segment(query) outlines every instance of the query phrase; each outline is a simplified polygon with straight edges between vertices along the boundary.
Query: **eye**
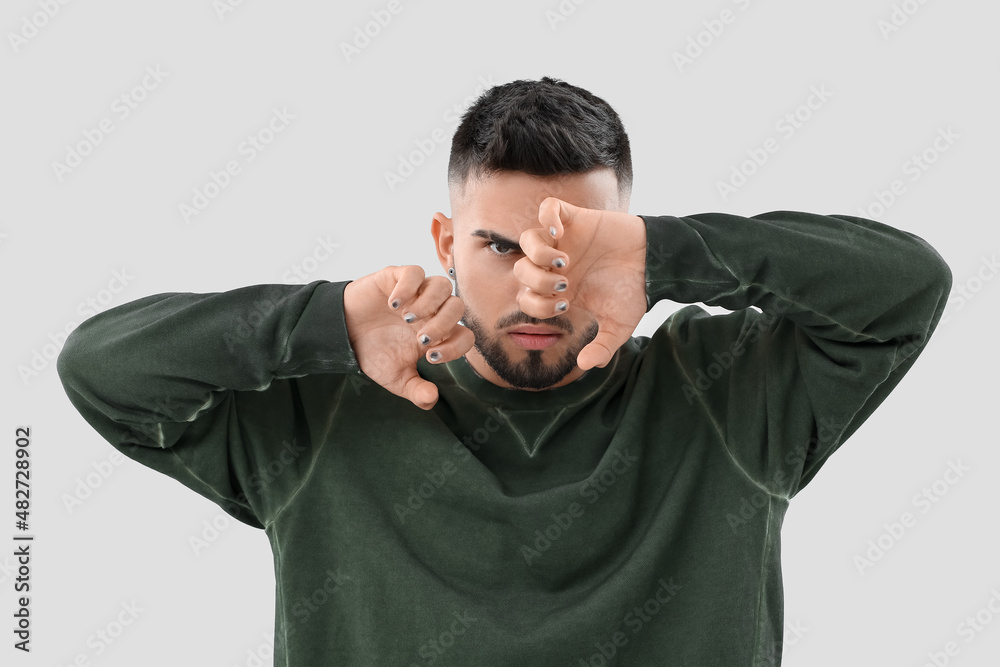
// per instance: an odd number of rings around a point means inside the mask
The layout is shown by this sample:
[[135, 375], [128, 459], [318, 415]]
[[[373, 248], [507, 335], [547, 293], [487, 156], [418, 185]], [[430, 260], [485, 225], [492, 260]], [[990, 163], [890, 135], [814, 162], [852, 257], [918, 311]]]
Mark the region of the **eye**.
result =
[[[501, 257], [506, 256], [513, 254], [511, 251], [515, 250], [515, 246], [514, 246], [497, 241], [494, 241], [486, 244], [486, 248], [490, 248], [490, 252], [496, 255]], [[497, 246], [498, 250], [494, 250], [491, 246]], [[499, 252], [503, 249], [507, 249], [508, 252]]]

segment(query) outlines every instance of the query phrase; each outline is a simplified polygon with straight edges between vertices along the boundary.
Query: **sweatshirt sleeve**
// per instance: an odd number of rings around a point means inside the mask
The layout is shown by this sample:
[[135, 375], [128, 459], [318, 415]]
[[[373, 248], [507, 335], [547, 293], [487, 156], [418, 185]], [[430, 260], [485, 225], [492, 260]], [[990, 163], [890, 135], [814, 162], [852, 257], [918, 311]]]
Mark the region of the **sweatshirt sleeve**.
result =
[[714, 316], [694, 305], [672, 314], [656, 333], [667, 343], [685, 381], [682, 391], [689, 404], [708, 418], [735, 463], [758, 485], [790, 499], [810, 481], [829, 456], [872, 414], [912, 366], [941, 317], [952, 285], [952, 272], [938, 253], [920, 237], [875, 221], [849, 216], [776, 211], [747, 218], [712, 212], [684, 217], [642, 216], [647, 232], [646, 278], [647, 312], [660, 299], [722, 307], [735, 312]]
[[316, 281], [306, 285], [255, 285], [218, 293], [168, 293], [149, 296], [112, 308], [83, 322], [68, 337], [57, 361], [58, 373], [71, 403], [100, 435], [128, 457], [172, 477], [221, 506], [230, 515], [251, 526], [264, 528], [297, 488], [297, 479], [313, 453], [309, 425], [302, 419], [302, 403], [297, 379], [310, 374], [343, 374], [360, 371], [349, 341], [343, 307], [343, 292], [348, 282]]

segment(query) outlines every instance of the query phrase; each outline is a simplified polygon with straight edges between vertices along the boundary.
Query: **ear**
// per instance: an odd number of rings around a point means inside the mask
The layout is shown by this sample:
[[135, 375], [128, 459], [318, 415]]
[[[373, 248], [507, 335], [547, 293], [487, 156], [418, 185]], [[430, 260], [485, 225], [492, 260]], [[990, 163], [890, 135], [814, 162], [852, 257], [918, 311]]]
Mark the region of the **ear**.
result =
[[442, 267], [446, 274], [449, 267], [454, 266], [453, 252], [454, 254], [454, 241], [453, 220], [440, 212], [436, 212], [432, 219], [431, 232], [435, 242], [435, 248]]

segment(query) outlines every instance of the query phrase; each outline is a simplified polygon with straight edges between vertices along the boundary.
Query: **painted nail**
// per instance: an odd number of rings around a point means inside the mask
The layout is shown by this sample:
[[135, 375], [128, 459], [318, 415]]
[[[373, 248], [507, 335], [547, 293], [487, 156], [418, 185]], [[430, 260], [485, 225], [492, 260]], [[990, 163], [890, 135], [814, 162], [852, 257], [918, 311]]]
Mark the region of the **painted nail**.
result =
[[567, 287], [567, 283], [563, 281], [561, 281], [555, 285], [555, 291], [565, 291]]
[[398, 308], [400, 304], [400, 300], [397, 298], [392, 301], [390, 305], [394, 309], [398, 309]]
[[550, 226], [549, 229], [550, 235], [554, 237], [556, 236], [557, 231], [555, 227], [554, 226]]
[[426, 334], [422, 334], [419, 339], [421, 344], [424, 345], [428, 345], [430, 341], [430, 337]]
[[568, 305], [566, 301], [559, 301], [556, 305], [556, 310], [561, 312], [566, 310], [568, 307]]
[[409, 312], [404, 315], [404, 319], [407, 323], [411, 323], [416, 320], [416, 315], [411, 312]]
[[558, 257], [553, 260], [552, 265], [557, 268], [564, 268], [565, 264], [565, 262], [562, 258]]
[[440, 358], [440, 352], [436, 350], [430, 353], [429, 357], [431, 361], [438, 361]]

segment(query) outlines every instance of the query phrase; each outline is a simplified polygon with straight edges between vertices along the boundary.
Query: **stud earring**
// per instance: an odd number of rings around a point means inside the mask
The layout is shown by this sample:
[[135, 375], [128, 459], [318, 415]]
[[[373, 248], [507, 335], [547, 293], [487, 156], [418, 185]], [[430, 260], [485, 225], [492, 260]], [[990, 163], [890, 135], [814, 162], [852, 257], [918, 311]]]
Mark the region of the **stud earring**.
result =
[[455, 271], [454, 267], [449, 267], [448, 272], [450, 277], [454, 278], [455, 276]]

